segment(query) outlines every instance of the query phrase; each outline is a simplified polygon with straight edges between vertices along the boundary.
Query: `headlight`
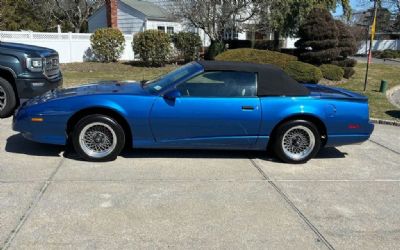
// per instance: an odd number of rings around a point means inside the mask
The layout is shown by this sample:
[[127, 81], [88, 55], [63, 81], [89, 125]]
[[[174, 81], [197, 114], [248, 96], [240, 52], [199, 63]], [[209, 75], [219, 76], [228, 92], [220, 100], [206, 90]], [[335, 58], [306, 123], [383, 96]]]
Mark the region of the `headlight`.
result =
[[27, 58], [27, 67], [30, 71], [35, 72], [42, 72], [43, 70], [44, 59], [40, 58]]

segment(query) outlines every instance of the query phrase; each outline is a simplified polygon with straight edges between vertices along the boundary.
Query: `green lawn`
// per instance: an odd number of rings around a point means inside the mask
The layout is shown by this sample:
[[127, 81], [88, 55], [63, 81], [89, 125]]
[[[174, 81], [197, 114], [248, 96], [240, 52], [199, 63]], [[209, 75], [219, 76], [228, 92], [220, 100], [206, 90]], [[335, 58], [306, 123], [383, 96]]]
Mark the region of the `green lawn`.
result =
[[63, 64], [61, 67], [64, 77], [64, 87], [69, 87], [78, 85], [86, 83], [91, 83], [103, 80], [137, 80], [137, 81], [153, 79], [166, 73], [176, 68], [176, 66], [170, 65], [160, 68], [149, 68], [130, 65], [129, 63], [101, 63], [89, 62], [87, 63], [81, 63]]
[[365, 77], [366, 64], [361, 63], [356, 66], [356, 74], [347, 82], [338, 86], [369, 96], [370, 109], [371, 117], [376, 118], [392, 120], [400, 120], [400, 110], [391, 104], [387, 99], [385, 94], [379, 92], [381, 80], [387, 80], [389, 84], [389, 88], [393, 87], [400, 84], [400, 66], [395, 65], [373, 64], [370, 65], [369, 76], [368, 80], [367, 91], [363, 92], [364, 81]]
[[[75, 63], [62, 65], [62, 69], [64, 76], [64, 86], [67, 87], [104, 80], [148, 80], [164, 74], [176, 68], [175, 64], [160, 68], [150, 68], [135, 66], [125, 63]], [[369, 83], [366, 93], [363, 92], [363, 88], [365, 72], [365, 64], [358, 64], [356, 68], [356, 74], [346, 83], [338, 86], [367, 95], [369, 97], [371, 113], [371, 117], [394, 120], [400, 120], [400, 110], [395, 107], [388, 102], [385, 95], [379, 92], [380, 81], [385, 78], [389, 83], [390, 87], [400, 84], [400, 66], [373, 64], [370, 66]]]

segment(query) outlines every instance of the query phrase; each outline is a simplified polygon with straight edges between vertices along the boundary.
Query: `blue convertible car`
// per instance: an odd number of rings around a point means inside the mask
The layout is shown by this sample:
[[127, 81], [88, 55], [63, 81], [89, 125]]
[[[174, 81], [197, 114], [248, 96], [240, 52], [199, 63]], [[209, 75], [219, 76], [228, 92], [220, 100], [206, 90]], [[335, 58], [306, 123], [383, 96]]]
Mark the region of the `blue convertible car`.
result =
[[275, 66], [245, 63], [200, 61], [191, 63], [157, 79], [146, 82], [107, 82], [48, 92], [44, 95], [33, 99], [24, 104], [14, 116], [13, 129], [22, 133], [24, 137], [37, 142], [61, 145], [65, 145], [70, 142], [81, 157], [90, 161], [106, 161], [115, 159], [126, 144], [135, 148], [161, 148], [265, 150], [270, 146], [281, 160], [291, 163], [304, 163], [317, 154], [321, 147], [328, 147], [363, 142], [369, 138], [373, 130], [373, 125], [369, 122], [368, 100], [364, 96], [341, 89], [312, 84], [300, 84]]

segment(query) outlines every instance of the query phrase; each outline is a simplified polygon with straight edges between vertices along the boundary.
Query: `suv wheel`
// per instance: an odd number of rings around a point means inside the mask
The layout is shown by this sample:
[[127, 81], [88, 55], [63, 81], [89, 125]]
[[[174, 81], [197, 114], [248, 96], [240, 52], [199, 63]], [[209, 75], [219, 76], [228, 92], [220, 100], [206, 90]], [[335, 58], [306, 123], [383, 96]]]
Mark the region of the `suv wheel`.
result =
[[6, 80], [2, 78], [0, 78], [0, 118], [6, 118], [12, 115], [14, 110], [15, 110], [16, 104], [16, 96], [13, 88], [11, 84]]
[[88, 161], [93, 161], [97, 162], [102, 161], [108, 161], [115, 160], [125, 146], [125, 134], [123, 128], [115, 120], [110, 117], [102, 115], [90, 115], [80, 120], [75, 127], [72, 134], [72, 139], [73, 145], [77, 153], [84, 159]]
[[305, 163], [317, 154], [321, 146], [321, 137], [319, 132], [317, 128], [313, 123], [303, 120], [296, 120], [294, 121], [290, 121], [283, 124], [278, 128], [275, 142], [274, 149], [278, 157], [283, 161], [287, 163], [292, 163], [296, 164]]

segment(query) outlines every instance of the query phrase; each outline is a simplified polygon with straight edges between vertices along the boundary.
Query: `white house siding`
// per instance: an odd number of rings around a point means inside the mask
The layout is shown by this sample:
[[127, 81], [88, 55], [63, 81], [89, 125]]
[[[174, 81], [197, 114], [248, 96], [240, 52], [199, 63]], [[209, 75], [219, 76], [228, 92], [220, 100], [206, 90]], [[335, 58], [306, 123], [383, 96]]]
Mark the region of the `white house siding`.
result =
[[118, 7], [118, 26], [121, 31], [125, 34], [131, 34], [139, 32], [144, 31], [145, 27], [145, 22], [146, 18], [144, 14], [132, 8], [121, 2], [119, 2]]
[[97, 29], [107, 27], [107, 17], [106, 8], [107, 7], [103, 6], [92, 16], [90, 18], [88, 23], [89, 25], [88, 30], [89, 28], [89, 33], [92, 33], [96, 31]]

